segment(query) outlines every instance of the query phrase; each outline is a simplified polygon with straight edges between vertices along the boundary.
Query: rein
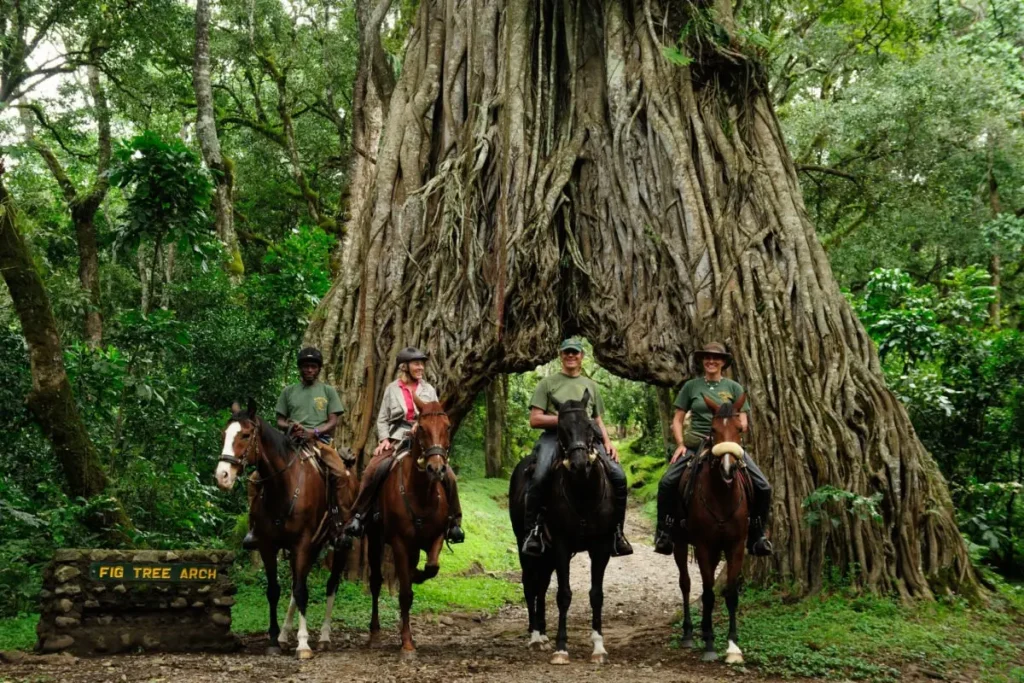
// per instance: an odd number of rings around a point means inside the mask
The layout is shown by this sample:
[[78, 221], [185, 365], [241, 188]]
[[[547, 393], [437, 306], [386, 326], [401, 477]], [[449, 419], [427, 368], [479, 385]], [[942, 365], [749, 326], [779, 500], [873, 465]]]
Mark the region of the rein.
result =
[[[264, 455], [259, 445], [260, 439], [260, 426], [258, 422], [252, 421], [254, 429], [250, 442], [241, 458], [222, 454], [218, 460], [244, 469], [250, 466], [257, 467], [260, 459], [265, 460], [270, 467], [269, 460]], [[292, 449], [292, 456], [285, 466], [265, 477], [258, 477], [254, 483], [261, 487], [266, 483], [282, 475], [293, 467], [301, 459], [300, 455], [302, 448]], [[305, 469], [300, 469], [299, 482], [295, 489], [285, 514], [274, 520], [275, 526], [281, 526], [293, 513], [304, 483]]]
[[[747, 499], [748, 480], [742, 466], [738, 466], [735, 476], [739, 478], [739, 486], [741, 493], [741, 499], [737, 501], [732, 511], [724, 518], [719, 516], [714, 508], [710, 505], [706, 493], [706, 486], [701, 486], [699, 481], [695, 482], [695, 488], [705, 509], [715, 522], [716, 526], [721, 529], [733, 518], [741, 503]], [[713, 452], [714, 445], [709, 446], [712, 441], [712, 436], [707, 436], [702, 443], [698, 458], [698, 463], [706, 460], [710, 466], [713, 462], [712, 457], [716, 460], [721, 458], [724, 453], [718, 454]], [[712, 476], [710, 469], [707, 476]]]
[[[431, 445], [415, 457], [414, 465], [421, 473], [426, 471], [426, 461], [433, 456], [440, 456], [447, 465], [450, 448], [437, 443]], [[419, 532], [428, 516], [416, 514], [411, 502], [408, 497], [403, 477], [399, 477], [399, 492], [405, 507], [406, 511], [412, 520], [414, 528]], [[446, 412], [440, 411], [419, 413], [418, 420], [424, 417], [435, 417], [446, 416]], [[412, 456], [412, 449], [420, 444], [415, 438], [408, 454]]]

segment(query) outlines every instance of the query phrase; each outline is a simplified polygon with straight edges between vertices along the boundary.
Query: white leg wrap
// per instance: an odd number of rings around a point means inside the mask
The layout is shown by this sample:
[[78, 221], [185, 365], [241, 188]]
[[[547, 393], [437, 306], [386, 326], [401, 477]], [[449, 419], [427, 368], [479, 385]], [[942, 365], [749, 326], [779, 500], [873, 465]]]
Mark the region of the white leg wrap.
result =
[[299, 616], [299, 628], [297, 636], [298, 640], [297, 650], [310, 650], [308, 642], [308, 635], [306, 618], [304, 614], [300, 613]]
[[290, 632], [292, 628], [293, 617], [295, 612], [296, 606], [294, 596], [292, 596], [286, 614], [285, 620], [279, 635], [278, 642], [280, 646], [286, 646], [290, 637]]
[[741, 650], [735, 642], [729, 639], [725, 660], [726, 664], [740, 664], [744, 663], [743, 654]]
[[327, 598], [324, 621], [323, 622], [319, 639], [319, 643], [329, 643], [331, 639], [331, 621], [335, 595], [332, 595]]
[[591, 639], [594, 645], [593, 655], [606, 655], [607, 653], [603, 644], [603, 636], [599, 633], [593, 630], [591, 637]]

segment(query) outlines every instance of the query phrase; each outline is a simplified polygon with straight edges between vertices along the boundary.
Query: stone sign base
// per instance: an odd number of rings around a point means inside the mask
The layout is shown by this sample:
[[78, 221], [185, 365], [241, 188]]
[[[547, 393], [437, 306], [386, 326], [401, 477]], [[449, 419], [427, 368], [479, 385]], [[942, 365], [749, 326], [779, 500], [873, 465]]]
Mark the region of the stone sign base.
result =
[[228, 574], [234, 556], [232, 552], [215, 550], [157, 551], [62, 549], [55, 553], [53, 562], [44, 570], [36, 649], [43, 652], [67, 652], [82, 656], [140, 650], [165, 651], [223, 651], [238, 648], [239, 640], [230, 632], [232, 607], [236, 589]]

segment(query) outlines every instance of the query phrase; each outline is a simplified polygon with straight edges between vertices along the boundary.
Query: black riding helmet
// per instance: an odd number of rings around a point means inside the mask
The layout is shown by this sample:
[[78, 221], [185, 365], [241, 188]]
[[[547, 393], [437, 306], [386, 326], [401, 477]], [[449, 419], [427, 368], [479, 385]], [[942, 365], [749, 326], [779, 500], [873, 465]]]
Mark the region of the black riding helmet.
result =
[[412, 346], [405, 348], [398, 353], [395, 366], [414, 361], [426, 361], [430, 358], [428, 354]]
[[313, 347], [306, 347], [299, 352], [297, 358], [297, 364], [300, 366], [308, 362], [313, 362], [322, 368], [323, 364], [323, 360], [322, 355], [319, 350]]

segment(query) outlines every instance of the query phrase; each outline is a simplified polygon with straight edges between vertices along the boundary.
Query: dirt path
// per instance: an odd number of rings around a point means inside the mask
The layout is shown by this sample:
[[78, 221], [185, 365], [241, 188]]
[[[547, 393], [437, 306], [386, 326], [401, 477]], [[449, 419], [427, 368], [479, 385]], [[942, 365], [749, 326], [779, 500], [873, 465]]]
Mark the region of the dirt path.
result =
[[[744, 675], [721, 664], [702, 664], [695, 652], [670, 647], [670, 620], [681, 605], [674, 559], [652, 553], [650, 528], [631, 510], [628, 532], [636, 551], [631, 557], [612, 559], [605, 580], [604, 638], [610, 662], [602, 667], [590, 663], [589, 559], [582, 555], [574, 559], [571, 570], [573, 596], [569, 625], [569, 651], [573, 660], [569, 666], [555, 667], [548, 664], [549, 654], [527, 650], [526, 607], [510, 606], [491, 616], [462, 614], [413, 616], [413, 630], [419, 651], [416, 661], [408, 665], [398, 662], [398, 631], [385, 632], [381, 649], [365, 648], [365, 632], [336, 629], [331, 649], [301, 663], [290, 656], [272, 657], [264, 655], [265, 635], [245, 637], [246, 650], [232, 655], [141, 655], [94, 659], [52, 658], [47, 661], [0, 666], [0, 680], [25, 681], [111, 682], [230, 683], [245, 681], [304, 682], [367, 681], [392, 682], [411, 679], [419, 683], [462, 681], [558, 681], [562, 683], [602, 680], [656, 681], [722, 681]], [[553, 636], [558, 622], [553, 585], [548, 603], [549, 635]], [[699, 586], [695, 565], [690, 574]]]

